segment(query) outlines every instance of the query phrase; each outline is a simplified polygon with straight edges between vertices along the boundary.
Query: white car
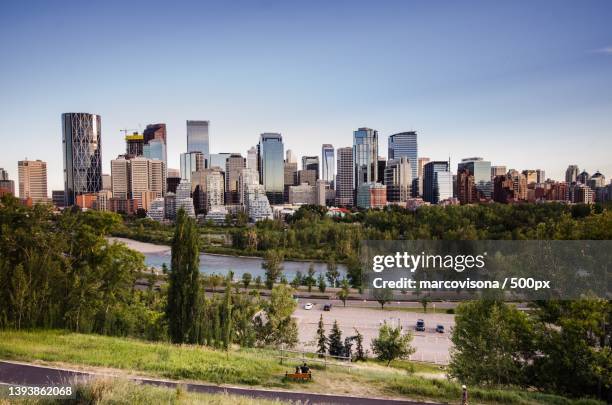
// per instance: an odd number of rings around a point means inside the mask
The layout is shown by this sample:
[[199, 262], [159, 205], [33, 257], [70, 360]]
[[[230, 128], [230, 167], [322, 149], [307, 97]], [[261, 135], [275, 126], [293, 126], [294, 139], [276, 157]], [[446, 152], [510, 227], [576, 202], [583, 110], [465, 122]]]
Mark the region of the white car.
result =
[[304, 309], [306, 310], [310, 310], [312, 309], [314, 305], [311, 303], [307, 303], [304, 305]]

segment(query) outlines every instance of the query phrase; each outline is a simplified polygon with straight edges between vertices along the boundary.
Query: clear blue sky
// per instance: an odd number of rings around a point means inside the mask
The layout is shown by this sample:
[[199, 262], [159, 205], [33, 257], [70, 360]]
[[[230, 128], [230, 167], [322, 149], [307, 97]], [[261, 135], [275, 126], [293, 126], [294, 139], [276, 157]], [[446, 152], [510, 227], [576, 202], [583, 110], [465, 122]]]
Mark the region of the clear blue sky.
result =
[[167, 122], [169, 133], [169, 166], [178, 168], [178, 155], [185, 150], [185, 119], [211, 120], [211, 152], [246, 152], [262, 132], [282, 132], [286, 146], [300, 155], [319, 154], [322, 142], [338, 147], [351, 145], [353, 129], [365, 125], [379, 130], [381, 155], [386, 155], [388, 134], [413, 129], [419, 132], [419, 155], [443, 160], [451, 156], [454, 171], [460, 158], [476, 155], [515, 169], [543, 168], [551, 178], [561, 178], [568, 164], [574, 163], [591, 173], [597, 170], [612, 178], [612, 1], [549, 1], [418, 1], [328, 1], [134, 2], [2, 1], [0, 7], [0, 164], [16, 179], [16, 161], [25, 157], [48, 161], [49, 189], [63, 188], [60, 113], [73, 111], [97, 113], [102, 116], [104, 172], [109, 173], [109, 161], [125, 150], [120, 128], [137, 128], [153, 122]]

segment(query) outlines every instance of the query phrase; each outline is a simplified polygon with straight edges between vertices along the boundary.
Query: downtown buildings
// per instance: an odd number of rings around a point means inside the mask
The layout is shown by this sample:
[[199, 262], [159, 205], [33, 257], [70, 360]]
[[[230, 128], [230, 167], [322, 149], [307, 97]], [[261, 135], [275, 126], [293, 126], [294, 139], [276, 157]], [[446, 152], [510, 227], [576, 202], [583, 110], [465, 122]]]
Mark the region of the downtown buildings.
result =
[[[76, 203], [84, 208], [108, 209], [133, 214], [139, 209], [152, 212], [151, 217], [171, 219], [178, 208], [190, 201], [193, 206], [193, 214], [218, 220], [223, 212], [233, 215], [242, 210], [252, 218], [267, 218], [270, 207], [286, 203], [368, 208], [379, 208], [389, 203], [405, 207], [423, 205], [419, 202], [435, 204], [469, 204], [496, 201], [509, 203], [551, 201], [584, 202], [603, 201], [610, 198], [610, 187], [601, 173], [590, 174], [571, 164], [567, 171], [568, 182], [557, 183], [546, 179], [542, 169], [506, 170], [506, 166], [494, 166], [482, 158], [464, 158], [457, 166], [457, 173], [453, 174], [447, 161], [434, 161], [418, 155], [417, 132], [411, 131], [394, 133], [388, 137], [388, 159], [379, 155], [378, 131], [363, 126], [352, 132], [352, 145], [336, 148], [327, 143], [320, 146], [321, 155], [298, 156], [291, 150], [285, 150], [283, 137], [278, 133], [266, 132], [259, 136], [259, 142], [243, 154], [235, 152], [211, 153], [209, 142], [209, 121], [189, 120], [186, 126], [186, 149], [180, 156], [180, 170], [169, 169], [166, 164], [167, 129], [164, 123], [149, 124], [141, 135], [135, 132], [125, 134], [125, 154], [111, 161], [111, 176], [101, 174], [101, 119], [98, 115], [83, 113], [67, 113], [62, 116], [65, 174], [65, 191], [53, 190], [53, 200], [57, 206], [69, 206]], [[23, 172], [22, 195], [35, 195]], [[9, 192], [7, 176], [3, 175], [1, 193]], [[384, 188], [384, 204], [381, 193]]]
[[19, 196], [22, 200], [27, 200], [29, 205], [48, 202], [47, 181], [47, 163], [40, 160], [31, 161], [29, 160], [23, 160], [18, 162], [18, 174]]

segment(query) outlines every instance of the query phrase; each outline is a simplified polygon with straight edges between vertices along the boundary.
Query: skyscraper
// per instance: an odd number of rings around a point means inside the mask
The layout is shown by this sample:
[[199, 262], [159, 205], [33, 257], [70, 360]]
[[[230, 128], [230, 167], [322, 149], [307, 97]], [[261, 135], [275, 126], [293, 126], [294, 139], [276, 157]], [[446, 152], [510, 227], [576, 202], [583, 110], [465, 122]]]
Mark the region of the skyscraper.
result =
[[335, 173], [335, 165], [334, 150], [333, 145], [329, 144], [322, 144], [322, 180], [327, 181], [333, 188]]
[[411, 196], [411, 189], [413, 181], [412, 174], [413, 172], [409, 158], [405, 156], [403, 156], [397, 159], [390, 159], [387, 163], [385, 170], [384, 183], [387, 187], [387, 201], [396, 202], [406, 202]]
[[294, 153], [291, 149], [288, 149], [286, 152], [286, 162], [289, 163], [296, 163], [297, 165], [297, 159]]
[[187, 152], [201, 152], [206, 160], [207, 162], [209, 158], [209, 121], [198, 121], [188, 120], [186, 124], [187, 126]]
[[378, 131], [368, 128], [360, 128], [356, 131], [354, 131], [353, 142], [354, 181], [354, 185], [353, 189], [357, 189], [363, 183], [377, 182], [378, 160]]
[[1, 168], [0, 169], [0, 196], [7, 194], [15, 195], [15, 192], [14, 181], [10, 179], [8, 173], [5, 169]]
[[143, 154], [144, 140], [144, 136], [137, 132], [133, 132], [130, 136], [126, 133], [125, 137], [126, 145], [126, 154], [132, 156], [142, 156]]
[[417, 133], [414, 131], [405, 132], [399, 133], [389, 136], [388, 141], [388, 159], [398, 159], [401, 157], [407, 157], [410, 163], [412, 172], [412, 179], [416, 179], [418, 175], [417, 158], [418, 154]]
[[101, 190], [102, 186], [101, 128], [101, 116], [87, 113], [63, 113], [62, 118], [62, 135], [64, 178], [64, 186], [67, 206], [74, 205], [76, 196], [80, 194], [95, 193]]
[[495, 178], [495, 177], [505, 175], [507, 172], [506, 166], [491, 166], [491, 178], [492, 182]]
[[46, 162], [39, 160], [34, 161], [24, 160], [18, 162], [18, 172], [19, 194], [20, 198], [25, 199], [31, 198], [32, 203], [40, 203], [47, 202], [48, 198], [47, 189], [47, 171]]
[[205, 165], [204, 155], [200, 152], [189, 152], [187, 153], [182, 153], [180, 156], [180, 169], [181, 179], [188, 182], [191, 180], [191, 176], [192, 172], [204, 169]]
[[480, 157], [464, 158], [458, 165], [458, 173], [465, 169], [470, 173], [468, 174], [474, 176], [474, 184], [480, 196], [490, 199], [492, 197], [493, 189], [493, 184], [491, 180], [491, 165], [489, 161], [485, 161]]
[[423, 197], [424, 200], [433, 204], [436, 204], [453, 196], [453, 186], [452, 175], [449, 169], [449, 165], [447, 161], [432, 161], [424, 165], [424, 179], [423, 186], [424, 190]]
[[302, 159], [302, 170], [311, 170], [315, 172], [315, 177], [316, 177], [315, 181], [319, 179], [319, 157], [317, 156], [303, 156]]
[[259, 168], [260, 180], [263, 185], [270, 204], [282, 204], [283, 200], [284, 182], [284, 147], [281, 134], [275, 133], [263, 133], [260, 137], [260, 141], [258, 145]]
[[355, 169], [353, 158], [353, 149], [350, 147], [337, 148], [337, 164], [336, 187], [336, 204], [340, 206], [347, 206], [349, 207], [354, 205], [354, 177]]
[[206, 166], [208, 168], [217, 167], [223, 169], [221, 170], [225, 170], [226, 164], [226, 160], [233, 154], [229, 153], [214, 153], [216, 154], [211, 154], [210, 153], [208, 162]]
[[417, 172], [418, 180], [418, 185], [415, 184], [412, 195], [415, 197], [424, 195], [423, 194], [423, 187], [424, 165], [430, 161], [430, 159], [426, 157], [422, 157], [418, 158], [418, 168]]
[[240, 202], [239, 187], [240, 173], [246, 166], [246, 159], [239, 154], [232, 154], [226, 159], [225, 174], [225, 194], [226, 192], [225, 200], [226, 204], [239, 204]]
[[148, 124], [143, 133], [144, 142], [143, 151], [143, 155], [148, 158], [162, 160], [167, 168], [167, 138], [166, 123], [158, 123], [156, 124]]
[[579, 169], [577, 165], [569, 165], [566, 171], [565, 177], [565, 181], [569, 184], [576, 182], [578, 174], [579, 174]]

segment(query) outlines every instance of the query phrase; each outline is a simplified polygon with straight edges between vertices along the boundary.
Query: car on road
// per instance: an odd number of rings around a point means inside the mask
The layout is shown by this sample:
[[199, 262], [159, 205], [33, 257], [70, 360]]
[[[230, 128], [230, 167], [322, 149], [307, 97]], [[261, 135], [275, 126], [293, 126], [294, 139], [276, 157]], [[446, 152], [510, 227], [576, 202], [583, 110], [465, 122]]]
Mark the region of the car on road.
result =
[[304, 305], [304, 309], [306, 310], [310, 310], [315, 306], [311, 303], [307, 303]]
[[331, 303], [328, 303], [324, 305], [323, 310], [324, 311], [331, 311], [332, 305]]
[[438, 324], [436, 327], [436, 332], [439, 333], [445, 333], [445, 330], [444, 325]]
[[423, 319], [418, 319], [416, 323], [416, 331], [425, 331], [425, 323]]

